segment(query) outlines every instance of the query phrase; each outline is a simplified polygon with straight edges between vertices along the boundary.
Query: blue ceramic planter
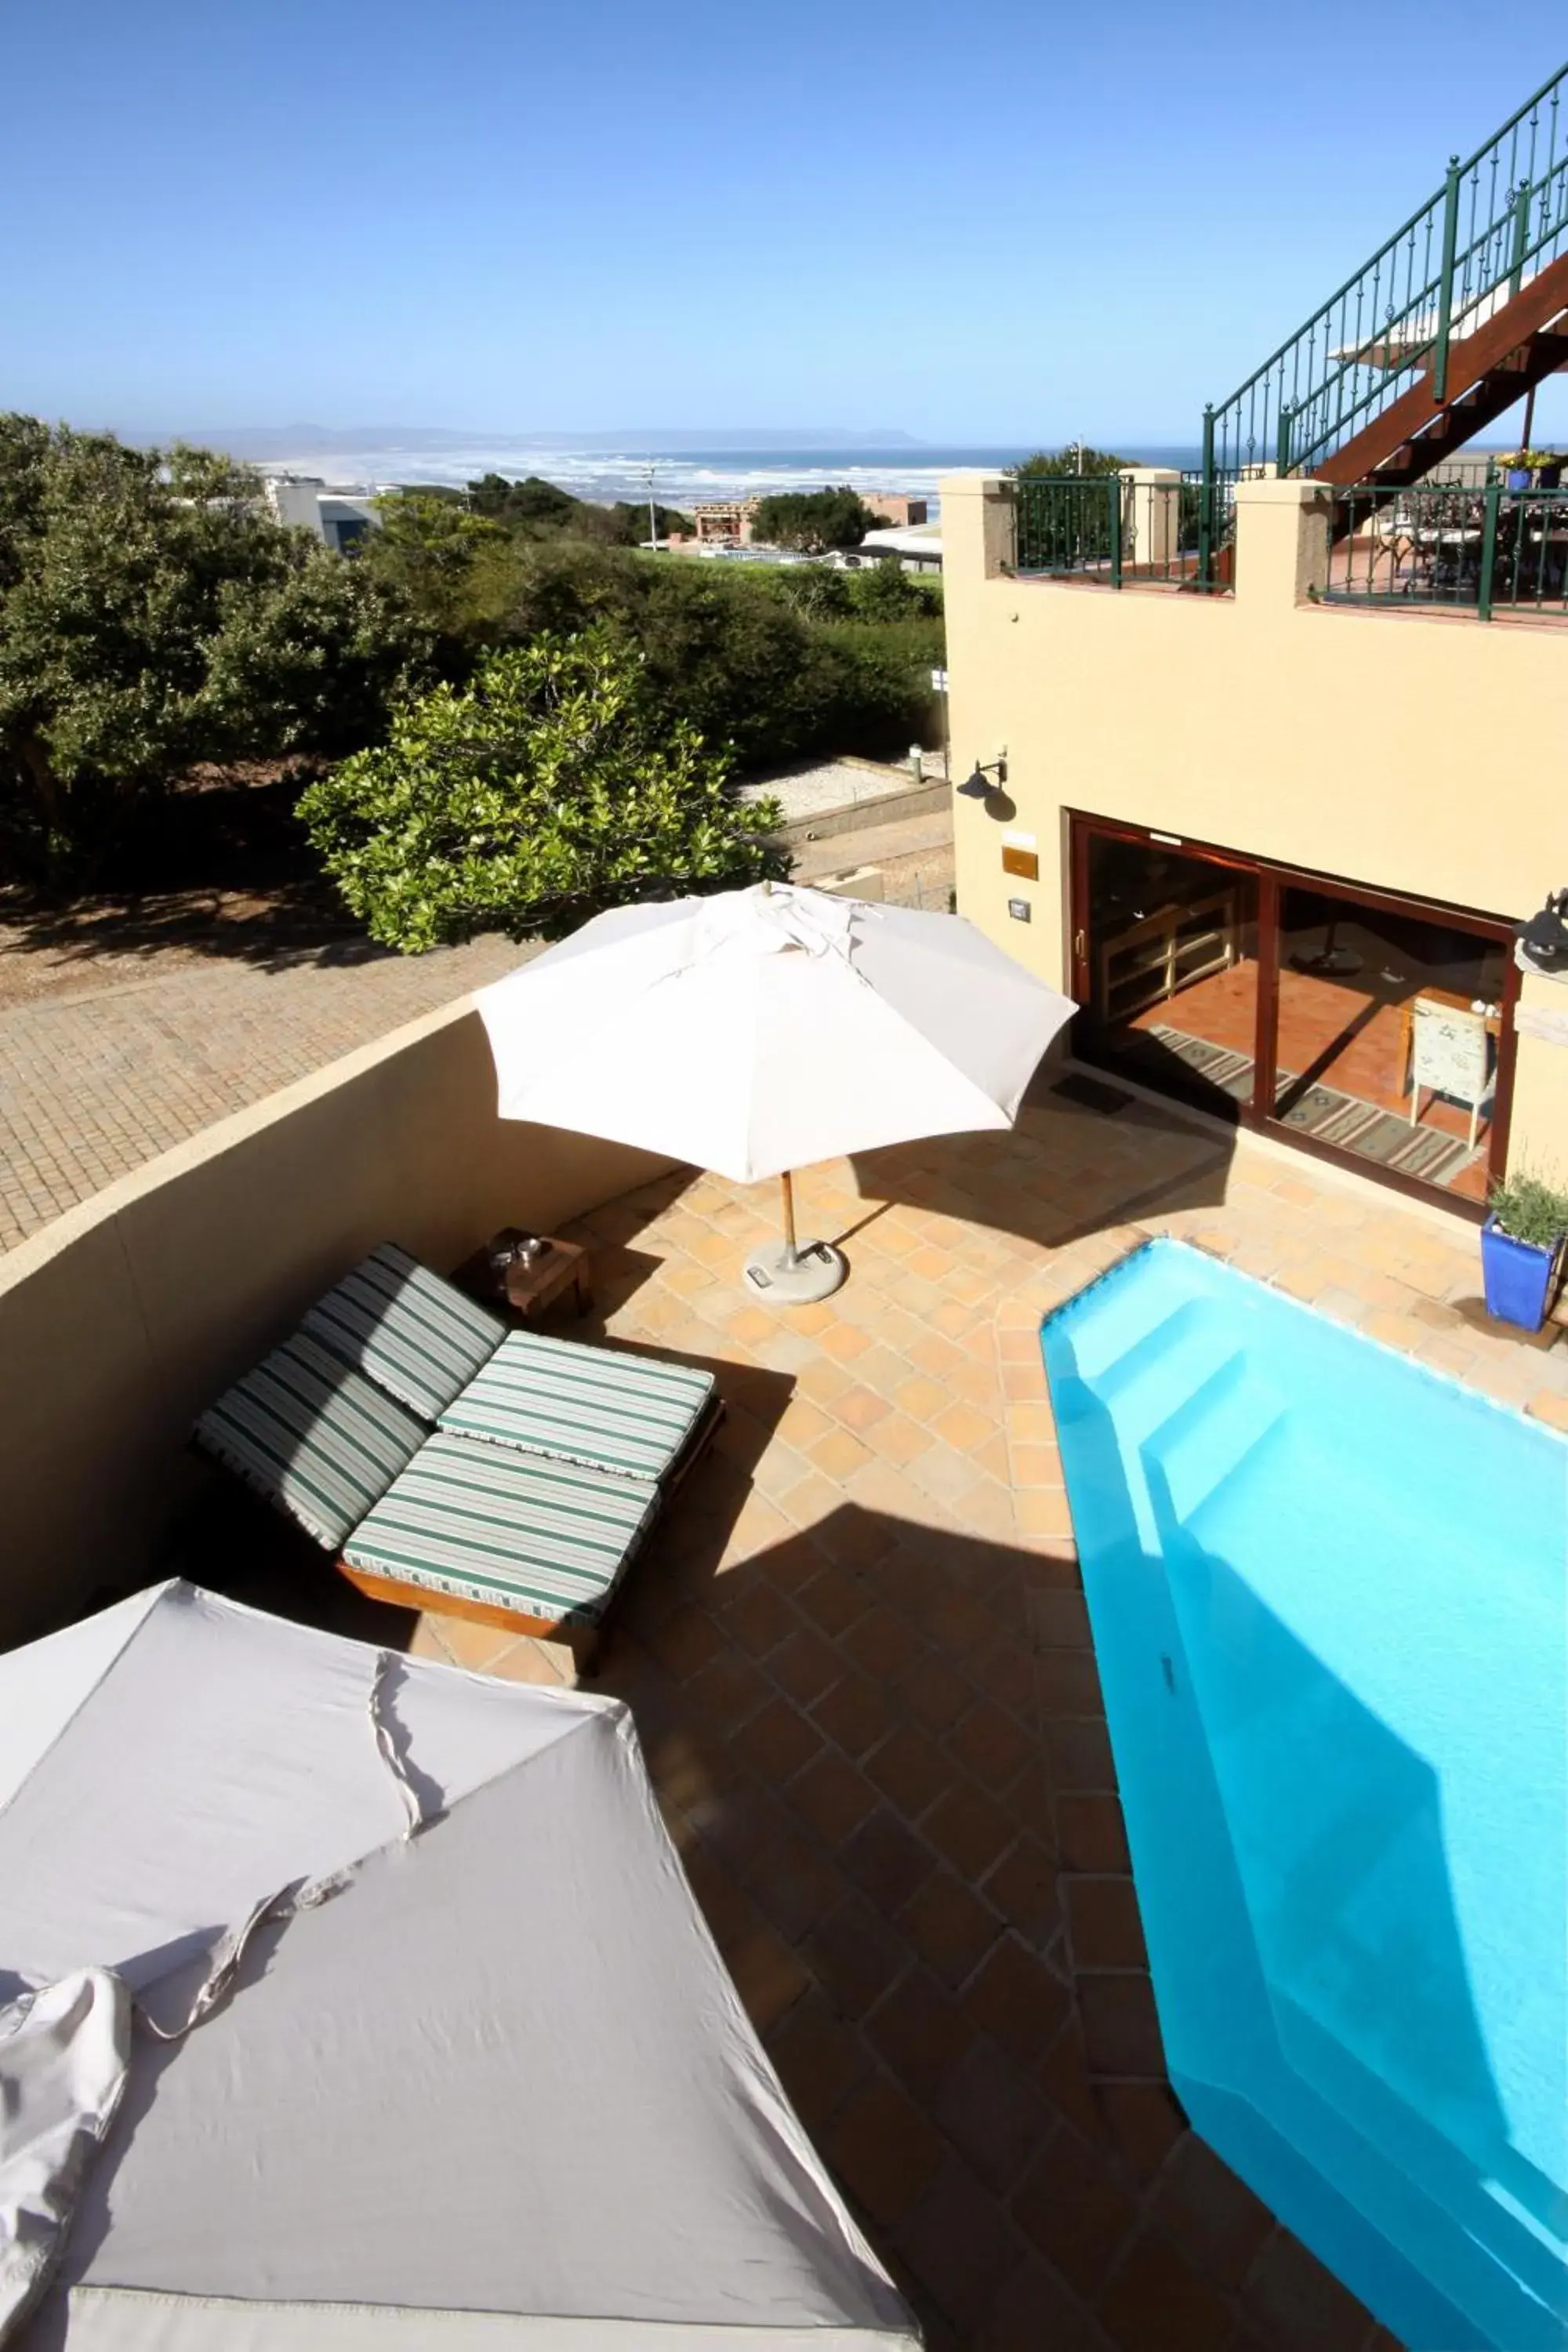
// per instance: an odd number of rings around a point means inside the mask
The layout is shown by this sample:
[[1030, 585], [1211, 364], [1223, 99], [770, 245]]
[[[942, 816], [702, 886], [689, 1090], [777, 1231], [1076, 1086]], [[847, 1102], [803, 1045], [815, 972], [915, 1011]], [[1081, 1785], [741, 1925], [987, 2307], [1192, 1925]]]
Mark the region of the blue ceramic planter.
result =
[[1558, 1250], [1520, 1242], [1500, 1229], [1494, 1218], [1489, 1217], [1481, 1231], [1481, 1251], [1486, 1305], [1489, 1314], [1531, 1331], [1540, 1330], [1544, 1320]]
[[1510, 468], [1505, 475], [1506, 487], [1511, 491], [1517, 492], [1529, 490], [1533, 485], [1533, 474], [1529, 468]]

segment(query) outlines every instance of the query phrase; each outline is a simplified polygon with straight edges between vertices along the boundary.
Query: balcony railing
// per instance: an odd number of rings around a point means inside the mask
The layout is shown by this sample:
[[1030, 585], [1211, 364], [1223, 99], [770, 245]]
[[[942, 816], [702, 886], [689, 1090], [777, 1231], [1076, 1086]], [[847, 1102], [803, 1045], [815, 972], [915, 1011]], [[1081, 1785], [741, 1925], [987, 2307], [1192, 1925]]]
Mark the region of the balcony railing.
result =
[[1156, 482], [1131, 474], [1020, 478], [1014, 483], [1015, 570], [1020, 576], [1073, 578], [1118, 590], [1132, 584], [1164, 583], [1194, 590], [1200, 586], [1200, 568], [1213, 577], [1213, 561], [1233, 540], [1234, 480], [1214, 484], [1206, 497], [1201, 476], [1194, 472]]
[[1568, 618], [1568, 488], [1510, 490], [1496, 481], [1478, 488], [1420, 485], [1393, 493], [1363, 488], [1337, 493], [1325, 601], [1399, 607], [1444, 607], [1465, 611], [1484, 621], [1514, 610]]

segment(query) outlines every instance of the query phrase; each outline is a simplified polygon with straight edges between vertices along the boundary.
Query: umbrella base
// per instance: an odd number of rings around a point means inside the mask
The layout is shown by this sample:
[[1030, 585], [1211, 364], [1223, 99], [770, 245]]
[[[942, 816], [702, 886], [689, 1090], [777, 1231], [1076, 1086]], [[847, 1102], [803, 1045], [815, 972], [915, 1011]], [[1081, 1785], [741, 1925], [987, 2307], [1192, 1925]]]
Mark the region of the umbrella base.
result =
[[756, 1251], [747, 1259], [742, 1277], [746, 1287], [757, 1297], [780, 1305], [816, 1303], [836, 1292], [847, 1278], [847, 1265], [841, 1253], [828, 1244], [816, 1241], [800, 1244], [794, 1251], [782, 1242]]

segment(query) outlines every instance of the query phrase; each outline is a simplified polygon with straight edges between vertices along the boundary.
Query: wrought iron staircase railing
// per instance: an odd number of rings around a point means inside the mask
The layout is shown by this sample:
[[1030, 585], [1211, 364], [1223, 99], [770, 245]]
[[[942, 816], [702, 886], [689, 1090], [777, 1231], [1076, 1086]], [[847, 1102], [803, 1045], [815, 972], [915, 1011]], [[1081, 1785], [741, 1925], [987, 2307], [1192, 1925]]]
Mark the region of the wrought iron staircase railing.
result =
[[1310, 473], [1427, 375], [1436, 415], [1464, 386], [1450, 383], [1452, 346], [1482, 326], [1568, 247], [1568, 66], [1563, 67], [1467, 161], [1453, 159], [1444, 183], [1399, 230], [1226, 400], [1205, 412], [1198, 572], [1205, 584], [1218, 584], [1227, 537], [1229, 500], [1237, 480], [1257, 472]]

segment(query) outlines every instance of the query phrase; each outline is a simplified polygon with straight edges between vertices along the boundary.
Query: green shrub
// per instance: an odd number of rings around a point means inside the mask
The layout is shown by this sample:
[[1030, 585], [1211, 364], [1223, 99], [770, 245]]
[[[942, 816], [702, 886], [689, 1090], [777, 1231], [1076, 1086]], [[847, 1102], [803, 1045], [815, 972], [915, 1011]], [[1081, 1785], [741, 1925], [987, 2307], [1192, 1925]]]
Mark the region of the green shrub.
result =
[[1488, 1206], [1502, 1231], [1518, 1242], [1553, 1251], [1568, 1231], [1568, 1192], [1544, 1177], [1521, 1171], [1495, 1183], [1489, 1192]]
[[0, 863], [9, 873], [79, 884], [100, 868], [149, 803], [171, 791], [198, 763], [340, 751], [379, 732], [389, 695], [424, 658], [426, 642], [402, 597], [269, 513], [255, 474], [203, 450], [147, 451], [19, 416], [0, 416]]
[[637, 665], [605, 629], [569, 638], [544, 636], [483, 659], [468, 688], [444, 684], [395, 711], [389, 741], [353, 756], [306, 791], [298, 806], [312, 844], [352, 911], [380, 942], [412, 953], [494, 929], [514, 938], [569, 929], [605, 907], [632, 899], [736, 886], [784, 870], [785, 861], [766, 838], [779, 822], [777, 804], [742, 805], [727, 790], [725, 761], [706, 752], [690, 724], [660, 721], [643, 697]]

